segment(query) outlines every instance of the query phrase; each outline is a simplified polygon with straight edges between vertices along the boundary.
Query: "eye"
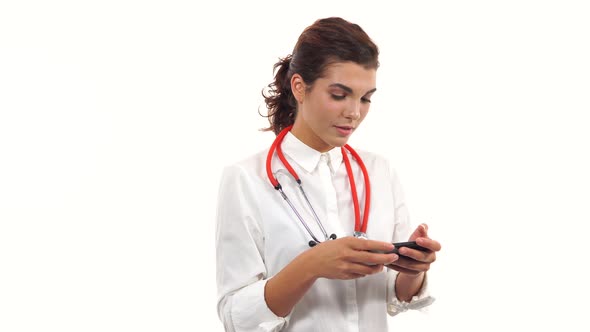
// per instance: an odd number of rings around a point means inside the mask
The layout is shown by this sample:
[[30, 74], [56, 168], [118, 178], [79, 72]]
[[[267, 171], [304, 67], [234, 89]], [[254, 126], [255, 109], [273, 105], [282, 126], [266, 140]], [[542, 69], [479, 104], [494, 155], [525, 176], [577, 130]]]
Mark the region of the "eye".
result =
[[362, 100], [361, 101], [364, 103], [371, 103], [371, 100], [368, 98], [364, 97], [360, 99]]
[[347, 96], [345, 95], [341, 95], [331, 94], [331, 97], [335, 100], [342, 100]]

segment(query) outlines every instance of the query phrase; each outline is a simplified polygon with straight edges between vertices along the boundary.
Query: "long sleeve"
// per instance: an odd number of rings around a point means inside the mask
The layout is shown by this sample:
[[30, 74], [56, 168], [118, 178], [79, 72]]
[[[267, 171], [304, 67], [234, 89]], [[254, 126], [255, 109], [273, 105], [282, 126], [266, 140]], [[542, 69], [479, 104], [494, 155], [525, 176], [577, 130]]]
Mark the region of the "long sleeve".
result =
[[[387, 310], [389, 315], [393, 316], [410, 309], [421, 309], [433, 303], [435, 299], [429, 295], [428, 288], [428, 279], [426, 275], [420, 291], [414, 296], [410, 302], [403, 302], [398, 300], [395, 289], [395, 281], [399, 272], [388, 268], [387, 275]], [[396, 172], [392, 169], [391, 174], [391, 185], [394, 198], [395, 212], [395, 230], [392, 242], [400, 242], [407, 241], [410, 235], [413, 231], [408, 212], [402, 187]]]
[[[322, 155], [288, 134], [282, 144], [283, 152], [304, 184], [307, 198], [303, 196], [298, 184], [278, 157], [271, 158], [271, 170], [280, 182], [284, 193], [289, 197], [291, 205], [270, 185], [265, 170], [269, 150], [263, 150], [224, 169], [221, 177], [216, 220], [218, 315], [227, 332], [279, 331], [284, 332], [305, 332], [329, 330], [347, 332], [388, 332], [388, 316], [406, 309], [413, 309], [418, 302], [398, 303], [394, 287], [397, 274], [390, 271], [352, 280], [320, 278], [308, 289], [287, 317], [278, 317], [269, 309], [264, 296], [266, 282], [282, 271], [295, 257], [310, 249], [308, 243], [311, 237], [296, 214], [300, 214], [315, 234], [322, 234], [307, 203], [308, 198], [328, 233], [334, 233], [340, 238], [354, 235], [355, 217], [350, 188], [350, 178], [343, 161], [340, 149], [329, 150], [329, 174], [321, 170]], [[359, 154], [370, 176], [372, 197], [367, 235], [371, 239], [382, 241], [406, 241], [412, 231], [399, 182], [385, 158], [370, 152], [360, 150]], [[359, 163], [352, 162], [352, 168], [359, 198], [363, 198], [366, 184]], [[360, 199], [360, 210], [364, 211], [364, 200]], [[332, 181], [323, 181], [323, 174]]]
[[218, 314], [224, 325], [226, 331], [244, 332], [249, 331], [279, 331], [286, 324], [287, 319], [277, 316], [268, 308], [264, 296], [264, 290], [268, 275], [264, 260], [264, 252], [263, 231], [260, 221], [261, 215], [259, 209], [260, 205], [254, 184], [255, 178], [248, 175], [241, 167], [233, 166], [224, 169], [219, 190], [217, 213], [216, 238], [218, 306]]

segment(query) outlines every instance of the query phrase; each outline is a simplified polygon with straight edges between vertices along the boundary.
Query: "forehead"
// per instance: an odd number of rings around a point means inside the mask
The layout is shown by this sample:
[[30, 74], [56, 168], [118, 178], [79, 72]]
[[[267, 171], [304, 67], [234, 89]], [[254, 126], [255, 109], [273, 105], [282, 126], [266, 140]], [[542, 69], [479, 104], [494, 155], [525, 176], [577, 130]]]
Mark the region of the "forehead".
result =
[[376, 86], [376, 69], [372, 68], [366, 68], [362, 65], [352, 62], [339, 62], [328, 65], [325, 69], [323, 75], [318, 79], [316, 83], [328, 85], [336, 83], [345, 85], [353, 89], [353, 91], [362, 93], [374, 89]]

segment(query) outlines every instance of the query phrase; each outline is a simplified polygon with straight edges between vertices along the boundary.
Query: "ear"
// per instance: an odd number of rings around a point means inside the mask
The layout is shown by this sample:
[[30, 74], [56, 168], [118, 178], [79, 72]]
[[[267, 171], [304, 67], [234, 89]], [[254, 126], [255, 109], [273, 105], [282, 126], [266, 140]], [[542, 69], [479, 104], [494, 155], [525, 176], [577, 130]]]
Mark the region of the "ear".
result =
[[301, 75], [296, 73], [292, 75], [291, 82], [291, 90], [295, 98], [298, 102], [298, 103], [302, 103], [304, 99], [306, 89], [306, 85]]

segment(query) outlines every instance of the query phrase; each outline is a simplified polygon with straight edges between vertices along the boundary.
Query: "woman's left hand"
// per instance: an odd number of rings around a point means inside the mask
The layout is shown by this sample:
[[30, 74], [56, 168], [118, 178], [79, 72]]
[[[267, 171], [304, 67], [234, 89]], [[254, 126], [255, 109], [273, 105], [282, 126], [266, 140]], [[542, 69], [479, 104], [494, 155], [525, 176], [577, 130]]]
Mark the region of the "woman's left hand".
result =
[[423, 251], [404, 247], [399, 248], [399, 259], [386, 266], [401, 273], [416, 276], [429, 270], [431, 265], [436, 259], [436, 252], [440, 251], [441, 245], [439, 242], [428, 237], [428, 226], [425, 224], [420, 224], [412, 234], [409, 239], [409, 241], [416, 241], [416, 243], [422, 247], [427, 249]]

